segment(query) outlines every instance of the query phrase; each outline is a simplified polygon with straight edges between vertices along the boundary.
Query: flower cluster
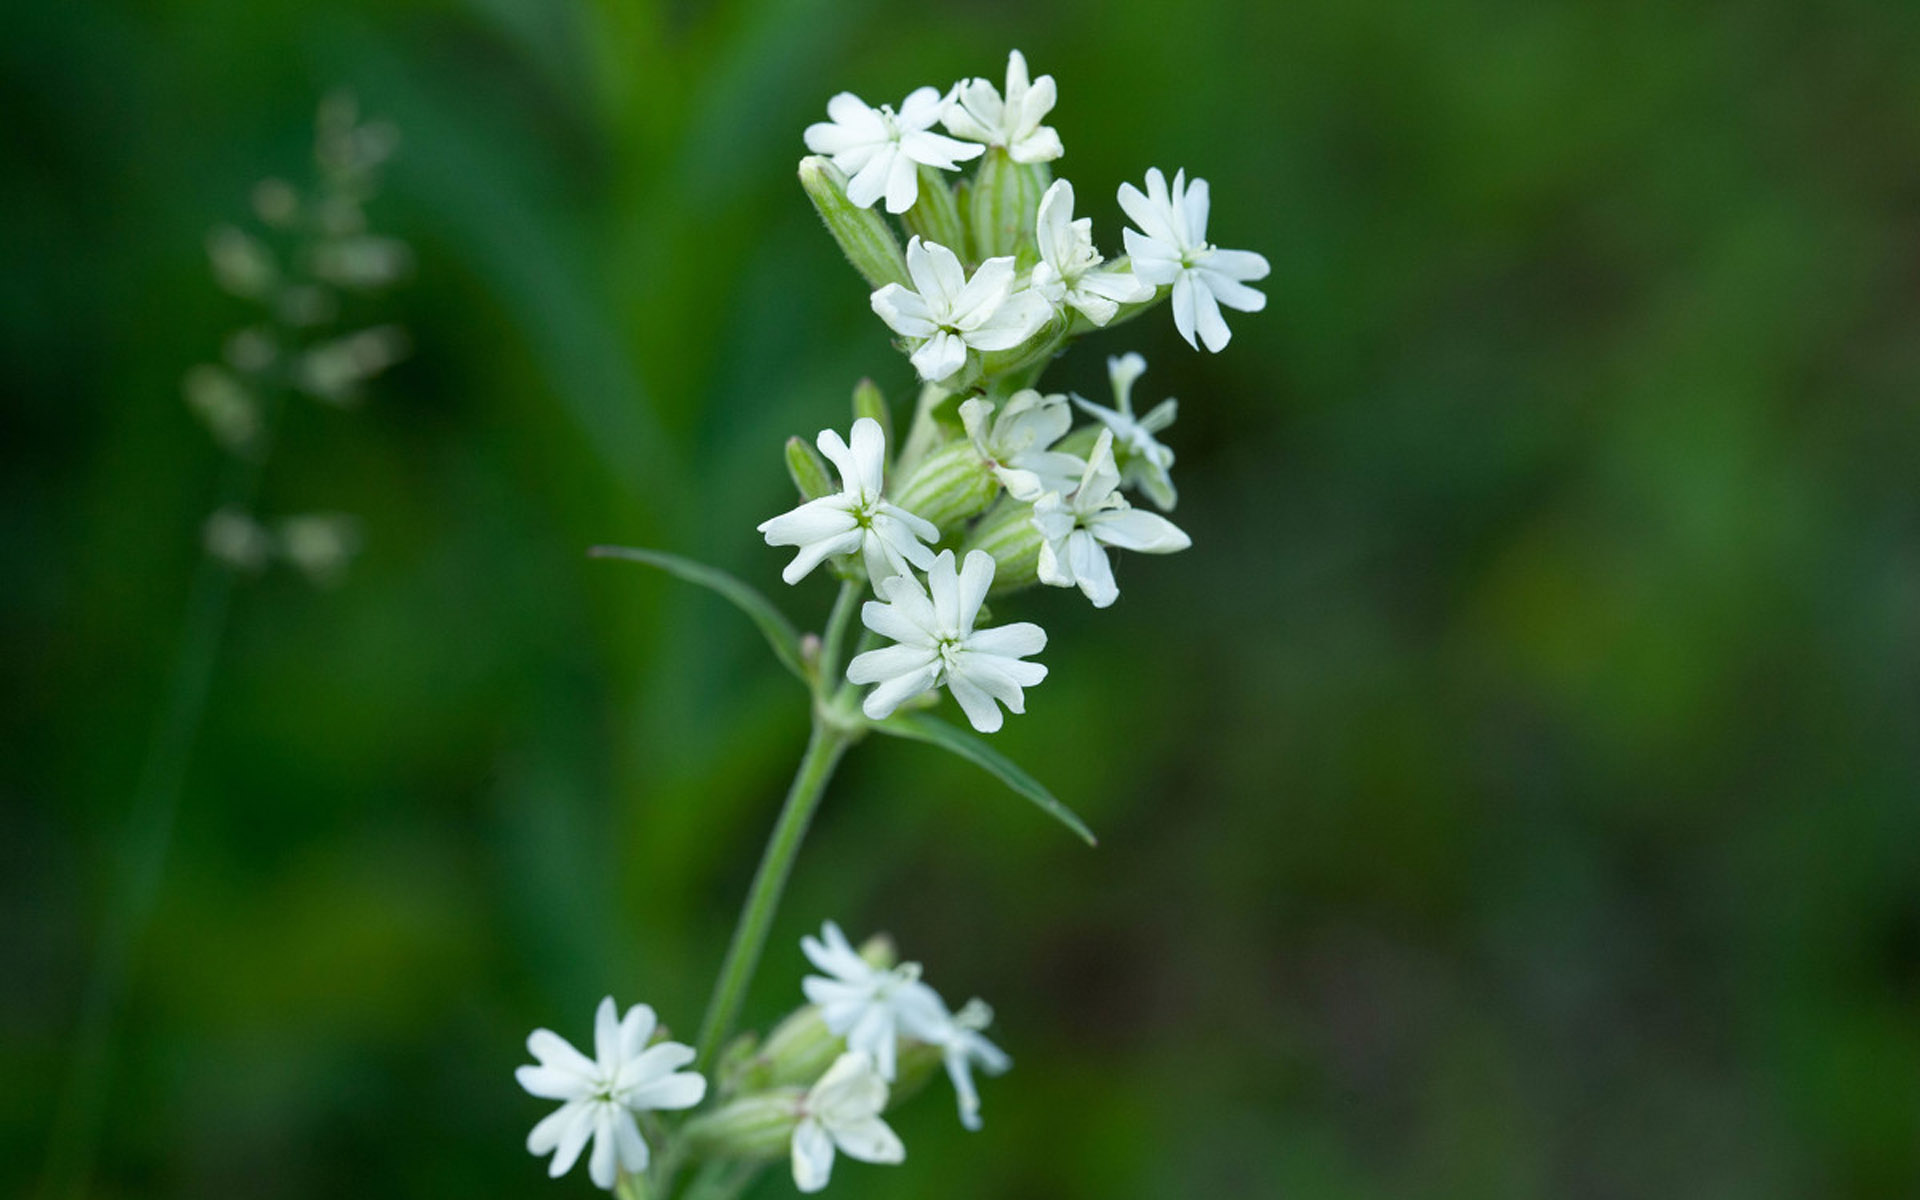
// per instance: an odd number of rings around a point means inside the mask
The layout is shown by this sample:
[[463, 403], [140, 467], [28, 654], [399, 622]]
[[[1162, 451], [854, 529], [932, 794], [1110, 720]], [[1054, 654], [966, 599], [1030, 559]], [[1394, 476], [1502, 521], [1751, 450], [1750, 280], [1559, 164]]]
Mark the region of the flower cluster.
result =
[[[1134, 354], [1111, 362], [1115, 408], [1026, 388], [1000, 400], [975, 395], [953, 405], [954, 430], [929, 417], [926, 449], [891, 472], [900, 481], [889, 490], [884, 429], [874, 417], [857, 418], [848, 444], [834, 429], [820, 432], [816, 445], [839, 470], [840, 491], [821, 494], [758, 526], [768, 544], [799, 548], [782, 577], [794, 583], [827, 561], [845, 577], [869, 581], [876, 597], [860, 609], [865, 629], [888, 644], [862, 651], [845, 664], [844, 679], [852, 685], [873, 685], [860, 704], [866, 719], [878, 722], [944, 686], [979, 733], [1001, 729], [1005, 711], [1024, 713], [1025, 692], [1048, 674], [1044, 665], [1027, 660], [1045, 650], [1047, 634], [1033, 622], [982, 625], [986, 598], [1036, 583], [1078, 589], [1098, 608], [1119, 598], [1110, 552], [1167, 554], [1188, 548], [1190, 538], [1167, 518], [1132, 506], [1122, 488], [1138, 488], [1161, 507], [1171, 507], [1175, 495], [1168, 472], [1174, 456], [1153, 435], [1173, 419], [1170, 400], [1142, 421], [1131, 416], [1130, 389], [1145, 364]], [[1074, 403], [1095, 419], [1073, 432]]]
[[[1008, 362], [1041, 362], [1068, 338], [1170, 297], [1177, 329], [1188, 344], [1219, 352], [1231, 338], [1220, 307], [1255, 313], [1264, 307], [1264, 295], [1247, 285], [1268, 275], [1267, 260], [1254, 252], [1220, 249], [1206, 240], [1211, 195], [1206, 181], [1177, 172], [1171, 187], [1158, 167], [1147, 171], [1145, 191], [1123, 183], [1117, 200], [1135, 227], [1122, 231], [1128, 259], [1110, 262], [1097, 250], [1090, 218], [1075, 218], [1075, 191], [1066, 179], [1053, 180], [1049, 165], [1065, 153], [1056, 131], [1042, 123], [1057, 99], [1052, 76], [1031, 80], [1024, 57], [1016, 50], [1010, 54], [1003, 91], [984, 78], [962, 80], [942, 95], [929, 86], [914, 90], [899, 108], [871, 107], [853, 93], [839, 93], [828, 102], [828, 120], [805, 129], [806, 148], [829, 161], [837, 176], [803, 162], [810, 193], [856, 266], [872, 280], [891, 279], [872, 293], [872, 308], [904, 342], [923, 381], [971, 385]], [[864, 226], [837, 206], [870, 209], [884, 196], [886, 211], [901, 217], [911, 235], [904, 253], [882, 222], [871, 237], [849, 237], [841, 231]], [[964, 189], [952, 189], [942, 176], [970, 161], [979, 165]], [[950, 136], [931, 132], [939, 122]]]
[[[1171, 398], [1136, 415], [1132, 393], [1147, 365], [1137, 353], [1109, 358], [1110, 405], [1040, 387], [1044, 367], [1076, 338], [1171, 302], [1175, 327], [1188, 344], [1217, 352], [1230, 341], [1221, 307], [1258, 312], [1265, 259], [1207, 242], [1210, 196], [1206, 181], [1149, 170], [1145, 190], [1121, 186], [1126, 257], [1103, 257], [1070, 183], [1051, 174], [1063, 143], [1046, 121], [1056, 102], [1056, 85], [1011, 53], [1003, 84], [978, 78], [910, 92], [896, 110], [842, 92], [827, 103], [829, 120], [807, 127], [799, 179], [922, 383], [909, 425], [895, 437], [892, 411], [871, 381], [854, 388], [852, 428], [787, 441], [785, 459], [800, 502], [757, 526], [768, 545], [793, 549], [781, 577], [791, 585], [824, 568], [842, 583], [823, 633], [803, 635], [772, 601], [738, 578], [663, 551], [602, 546], [596, 553], [650, 564], [718, 592], [754, 620], [779, 659], [810, 692], [813, 732], [747, 898], [694, 1052], [659, 1036], [645, 1008], [617, 1022], [611, 1000], [602, 1005], [593, 1060], [543, 1032], [528, 1043], [540, 1065], [522, 1069], [521, 1084], [562, 1107], [536, 1126], [528, 1147], [562, 1173], [592, 1142], [592, 1180], [632, 1196], [734, 1200], [768, 1164], [786, 1160], [801, 1192], [826, 1188], [839, 1155], [870, 1163], [901, 1163], [906, 1150], [886, 1119], [891, 1108], [944, 1068], [965, 1129], [981, 1128], [977, 1073], [1004, 1073], [1011, 1061], [985, 1034], [993, 1013], [977, 998], [955, 1010], [880, 938], [856, 948], [831, 921], [801, 946], [816, 972], [801, 982], [806, 1002], [761, 1038], [728, 1040], [800, 840], [841, 754], [871, 732], [933, 744], [979, 765], [1091, 843], [1092, 832], [1042, 785], [984, 742], [1046, 677], [1047, 632], [1031, 621], [1000, 619], [988, 606], [1032, 586], [1075, 588], [1100, 609], [1118, 600], [1115, 552], [1167, 554], [1188, 548], [1190, 538], [1165, 515], [1175, 508], [1174, 452], [1162, 441], [1178, 410]], [[924, 712], [949, 692], [974, 733]], [[945, 176], [970, 162], [973, 173], [956, 184]]]
[[[685, 1124], [682, 1141], [696, 1156], [763, 1161], [787, 1156], [798, 1190], [811, 1193], [826, 1187], [837, 1153], [870, 1163], [898, 1164], [906, 1157], [903, 1144], [882, 1115], [941, 1065], [953, 1083], [964, 1128], [982, 1128], [974, 1068], [998, 1076], [1012, 1060], [983, 1035], [992, 1011], [976, 998], [953, 1014], [939, 994], [921, 980], [919, 964], [893, 964], [884, 938], [857, 951], [834, 922], [827, 921], [819, 938], [803, 937], [802, 952], [823, 975], [808, 975], [801, 983], [807, 1002], [760, 1043], [749, 1034], [736, 1043], [720, 1073], [721, 1102]], [[696, 1058], [692, 1048], [666, 1038], [649, 1006], [635, 1005], [621, 1018], [611, 996], [597, 1008], [592, 1058], [550, 1030], [535, 1030], [526, 1043], [537, 1063], [517, 1068], [516, 1079], [533, 1096], [562, 1104], [533, 1127], [526, 1144], [534, 1156], [552, 1155], [549, 1171], [555, 1178], [567, 1172], [591, 1144], [587, 1171], [594, 1185], [612, 1191], [622, 1178], [647, 1173], [656, 1156], [641, 1128], [658, 1113], [695, 1108], [708, 1098], [708, 1078], [683, 1068]]]

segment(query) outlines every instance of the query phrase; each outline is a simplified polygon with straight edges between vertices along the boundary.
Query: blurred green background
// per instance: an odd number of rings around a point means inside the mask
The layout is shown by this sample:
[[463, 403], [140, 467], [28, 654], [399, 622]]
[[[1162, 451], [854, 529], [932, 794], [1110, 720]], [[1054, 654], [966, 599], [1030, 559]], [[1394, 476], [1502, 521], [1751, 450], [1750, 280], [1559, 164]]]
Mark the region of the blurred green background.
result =
[[98, 1196], [590, 1196], [581, 1173], [552, 1184], [521, 1143], [544, 1109], [511, 1080], [535, 1024], [584, 1040], [599, 996], [648, 1001], [690, 1035], [806, 727], [803, 700], [738, 615], [705, 593], [582, 551], [603, 540], [665, 547], [735, 570], [815, 625], [831, 585], [786, 588], [752, 525], [791, 504], [780, 441], [846, 421], [849, 386], [869, 372], [903, 405], [912, 379], [792, 180], [802, 129], [842, 87], [878, 102], [975, 73], [997, 78], [1012, 45], [1060, 81], [1064, 173], [1111, 251], [1120, 228], [1113, 188], [1158, 164], [1212, 180], [1214, 238], [1270, 257], [1267, 313], [1233, 318], [1227, 353], [1190, 353], [1164, 314], [1085, 340], [1047, 379], [1097, 397], [1107, 354], [1144, 351], [1143, 403], [1175, 394], [1184, 556], [1126, 561], [1114, 610], [1049, 590], [1016, 605], [1051, 631], [1050, 677], [998, 740], [1103, 834], [1091, 852], [975, 770], [912, 744], [866, 744], [848, 760], [802, 858], [746, 1015], [762, 1025], [798, 999], [798, 936], [825, 918], [891, 932], [949, 998], [988, 997], [1015, 1072], [984, 1085], [985, 1131], [963, 1132], [942, 1084], [900, 1115], [904, 1168], [841, 1167], [832, 1188], [846, 1197], [1911, 1197], [1920, 1194], [1920, 37], [1920, 6], [1888, 2], [1399, 5], [1381, 1], [892, 5], [771, 0], [720, 5], [411, 0], [338, 4], [20, 2], [0, 43], [0, 332], [5, 755], [0, 756], [0, 1194], [34, 1187], [135, 783], [177, 649], [201, 520], [217, 501], [223, 459], [179, 402], [179, 378], [249, 314], [209, 282], [202, 240], [269, 173], [304, 179], [316, 100], [343, 84], [405, 137], [372, 221], [417, 252], [415, 280], [370, 310], [409, 328], [416, 350], [357, 413], [297, 407], [267, 477], [265, 508], [358, 513], [368, 550], [335, 591], [274, 574], [237, 590], [152, 923], [139, 942], [114, 1042]]

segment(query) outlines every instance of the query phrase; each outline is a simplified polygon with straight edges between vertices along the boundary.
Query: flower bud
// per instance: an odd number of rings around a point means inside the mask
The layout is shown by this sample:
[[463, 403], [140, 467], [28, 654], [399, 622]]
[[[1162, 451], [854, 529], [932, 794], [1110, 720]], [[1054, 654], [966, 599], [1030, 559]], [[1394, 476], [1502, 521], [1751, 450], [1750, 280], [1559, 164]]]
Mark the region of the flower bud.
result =
[[978, 358], [980, 379], [990, 381], [1004, 381], [1006, 377], [1044, 363], [1060, 350], [1062, 338], [1069, 324], [1056, 314], [1027, 340], [1008, 350], [976, 353], [970, 356], [970, 360]]
[[783, 1085], [809, 1085], [821, 1075], [846, 1048], [843, 1039], [828, 1030], [817, 1006], [808, 1003], [789, 1015], [768, 1035], [753, 1063], [742, 1076], [743, 1084], [750, 1082], [761, 1088]]
[[996, 569], [989, 595], [1002, 595], [1034, 585], [1038, 579], [1038, 560], [1043, 537], [1032, 521], [1033, 505], [1006, 497], [975, 525], [957, 551], [957, 556], [962, 558], [973, 550], [982, 550], [994, 558]]
[[946, 537], [961, 522], [985, 509], [1000, 489], [1000, 483], [970, 440], [960, 439], [948, 443], [924, 457], [896, 490], [892, 499], [899, 507], [934, 524]]
[[796, 435], [787, 439], [785, 456], [788, 472], [804, 502], [837, 493], [839, 489], [834, 485], [826, 463], [810, 443]]
[[689, 1150], [698, 1157], [774, 1160], [787, 1156], [794, 1128], [799, 1122], [804, 1092], [798, 1087], [784, 1087], [744, 1097], [689, 1121], [679, 1132]]
[[1012, 160], [1004, 147], [993, 146], [982, 156], [969, 192], [969, 223], [976, 253], [982, 258], [1013, 254], [1023, 269], [1036, 261], [1035, 223], [1038, 206], [1051, 180], [1051, 172], [1045, 163], [1019, 163]]
[[852, 399], [853, 410], [855, 419], [870, 418], [880, 425], [887, 446], [894, 446], [893, 432], [890, 412], [880, 389], [870, 378], [863, 378], [855, 386]]
[[944, 1064], [944, 1055], [941, 1047], [921, 1041], [903, 1039], [899, 1045], [895, 1078], [890, 1087], [887, 1106], [889, 1110], [897, 1108], [922, 1090]]
[[917, 201], [901, 218], [906, 228], [926, 241], [946, 247], [964, 262], [972, 258], [969, 236], [952, 189], [944, 172], [923, 164], [918, 167], [919, 177], [919, 195]]
[[847, 175], [822, 156], [809, 156], [800, 160], [799, 175], [801, 184], [845, 256], [874, 290], [891, 283], [912, 287], [901, 247], [891, 228], [877, 210], [855, 206], [846, 196]]

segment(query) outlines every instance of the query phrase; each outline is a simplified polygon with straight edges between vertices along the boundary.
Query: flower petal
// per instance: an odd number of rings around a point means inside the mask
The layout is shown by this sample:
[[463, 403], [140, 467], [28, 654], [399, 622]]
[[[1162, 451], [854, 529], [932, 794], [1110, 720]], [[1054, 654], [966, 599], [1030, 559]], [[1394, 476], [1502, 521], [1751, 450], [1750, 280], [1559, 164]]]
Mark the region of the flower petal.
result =
[[905, 1156], [904, 1145], [890, 1127], [878, 1116], [871, 1116], [861, 1120], [833, 1126], [830, 1132], [839, 1149], [851, 1157], [866, 1162], [880, 1164], [895, 1164], [903, 1161]]
[[828, 1183], [835, 1154], [833, 1142], [819, 1122], [809, 1116], [801, 1120], [794, 1130], [791, 1145], [791, 1166], [796, 1187], [803, 1193], [813, 1193], [822, 1190]]

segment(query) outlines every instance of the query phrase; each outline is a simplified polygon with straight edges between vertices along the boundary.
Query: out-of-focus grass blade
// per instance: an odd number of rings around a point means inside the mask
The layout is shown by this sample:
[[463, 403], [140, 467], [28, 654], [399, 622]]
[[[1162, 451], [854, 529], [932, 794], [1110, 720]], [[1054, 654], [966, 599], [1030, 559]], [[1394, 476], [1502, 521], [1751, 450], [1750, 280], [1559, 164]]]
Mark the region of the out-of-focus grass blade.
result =
[[1090, 845], [1097, 845], [1097, 839], [1083, 821], [1024, 770], [981, 738], [939, 719], [923, 713], [898, 714], [872, 726], [879, 732], [940, 747], [981, 767], [1065, 825]]
[[590, 547], [589, 557], [623, 559], [653, 566], [688, 582], [708, 588], [730, 601], [756, 624], [783, 665], [805, 684], [810, 682], [799, 653], [799, 636], [794, 626], [772, 602], [752, 587], [727, 572], [676, 555], [650, 549], [606, 545]]

